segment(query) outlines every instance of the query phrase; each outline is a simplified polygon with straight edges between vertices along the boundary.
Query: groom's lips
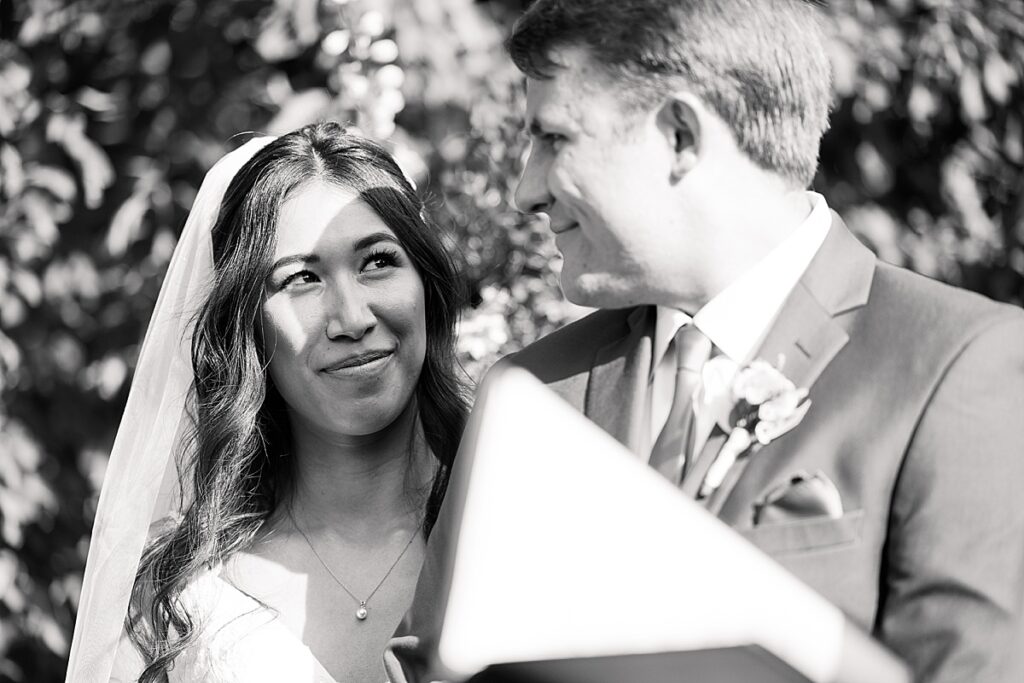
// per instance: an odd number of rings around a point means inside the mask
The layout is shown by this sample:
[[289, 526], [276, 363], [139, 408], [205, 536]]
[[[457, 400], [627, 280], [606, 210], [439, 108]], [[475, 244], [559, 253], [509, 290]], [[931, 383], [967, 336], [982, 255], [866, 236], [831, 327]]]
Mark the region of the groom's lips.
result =
[[559, 226], [551, 226], [552, 231], [555, 235], [559, 235], [564, 233], [575, 228], [579, 225], [576, 221], [571, 223], [566, 224]]

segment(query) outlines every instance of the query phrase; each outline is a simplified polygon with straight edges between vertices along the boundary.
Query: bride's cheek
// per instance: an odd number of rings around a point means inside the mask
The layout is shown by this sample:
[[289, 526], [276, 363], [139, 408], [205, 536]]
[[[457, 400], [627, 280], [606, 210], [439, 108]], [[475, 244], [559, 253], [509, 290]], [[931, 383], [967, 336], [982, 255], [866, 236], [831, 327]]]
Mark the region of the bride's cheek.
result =
[[269, 302], [264, 309], [264, 320], [265, 334], [268, 341], [274, 339], [273, 346], [276, 352], [284, 351], [293, 354], [297, 353], [315, 340], [318, 315], [311, 311], [287, 301]]

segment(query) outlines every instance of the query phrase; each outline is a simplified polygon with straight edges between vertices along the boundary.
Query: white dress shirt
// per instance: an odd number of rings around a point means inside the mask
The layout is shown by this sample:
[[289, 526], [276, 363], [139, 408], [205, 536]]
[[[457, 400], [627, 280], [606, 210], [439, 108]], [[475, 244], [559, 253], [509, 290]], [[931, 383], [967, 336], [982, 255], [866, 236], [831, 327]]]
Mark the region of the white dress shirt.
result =
[[[717, 350], [738, 364], [750, 362], [766, 336], [786, 300], [824, 241], [832, 222], [830, 211], [824, 197], [817, 193], [806, 192], [813, 210], [793, 233], [752, 268], [728, 286], [691, 317], [680, 310], [658, 306], [648, 393], [651, 419], [648, 455], [667, 419], [673, 398], [675, 366], [674, 359], [666, 353], [677, 330], [683, 325], [692, 323], [710, 339]], [[699, 405], [694, 402], [696, 419], [694, 453], [698, 453], [712, 431], [711, 417], [702, 415]]]

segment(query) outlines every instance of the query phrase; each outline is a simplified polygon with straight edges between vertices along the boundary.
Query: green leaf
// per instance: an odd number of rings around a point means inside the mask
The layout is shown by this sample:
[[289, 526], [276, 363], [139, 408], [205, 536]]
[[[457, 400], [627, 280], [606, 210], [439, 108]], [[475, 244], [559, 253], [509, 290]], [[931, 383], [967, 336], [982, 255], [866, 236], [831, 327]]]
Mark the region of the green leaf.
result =
[[11, 281], [15, 289], [21, 296], [26, 303], [33, 307], [37, 306], [40, 302], [42, 298], [42, 290], [40, 281], [37, 275], [32, 271], [16, 266], [11, 274]]
[[908, 112], [914, 121], [922, 123], [927, 123], [939, 111], [940, 105], [932, 89], [919, 81], [914, 83], [907, 102]]
[[48, 139], [61, 145], [78, 166], [84, 191], [84, 200], [87, 207], [93, 209], [101, 204], [103, 191], [114, 181], [114, 169], [104, 150], [85, 135], [85, 115], [70, 116], [61, 114], [53, 114], [48, 123], [46, 133]]
[[5, 328], [12, 329], [23, 323], [27, 316], [27, 308], [22, 300], [18, 297], [7, 292], [0, 292], [0, 324]]
[[34, 230], [33, 234], [23, 234], [22, 237], [29, 239], [34, 243], [23, 256], [27, 259], [32, 256], [39, 256], [43, 251], [41, 247], [48, 247], [54, 244], [58, 238], [59, 234], [57, 226], [59, 216], [58, 205], [38, 192], [29, 192], [22, 198], [22, 207]]
[[983, 69], [983, 80], [986, 92], [997, 104], [1004, 104], [1008, 101], [1010, 94], [1010, 88], [1018, 82], [1018, 74], [998, 53], [992, 52], [986, 58]]
[[66, 203], [73, 202], [77, 194], [76, 184], [73, 175], [61, 167], [34, 164], [26, 165], [26, 184], [47, 190], [52, 196]]
[[17, 379], [17, 374], [21, 361], [21, 354], [17, 345], [0, 330], [0, 391], [2, 391], [4, 385], [12, 382]]
[[9, 198], [15, 197], [21, 193], [25, 184], [25, 176], [20, 154], [16, 148], [4, 142], [0, 147], [0, 190]]
[[107, 252], [114, 257], [121, 257], [130, 245], [139, 239], [145, 215], [151, 207], [151, 196], [154, 189], [161, 178], [160, 172], [154, 168], [145, 171], [136, 182], [132, 193], [118, 209], [111, 221], [105, 242]]
[[165, 40], [159, 40], [146, 48], [139, 58], [139, 67], [142, 72], [150, 77], [154, 77], [162, 75], [168, 71], [172, 58], [172, 51], [169, 43]]
[[987, 116], [987, 108], [984, 98], [981, 84], [977, 72], [972, 68], [966, 67], [961, 74], [959, 91], [962, 110], [968, 120], [978, 122], [984, 120]]
[[29, 612], [29, 626], [31, 631], [36, 634], [49, 650], [54, 654], [62, 658], [67, 656], [69, 649], [69, 643], [67, 635], [50, 613], [53, 609], [49, 604], [42, 606], [35, 606]]

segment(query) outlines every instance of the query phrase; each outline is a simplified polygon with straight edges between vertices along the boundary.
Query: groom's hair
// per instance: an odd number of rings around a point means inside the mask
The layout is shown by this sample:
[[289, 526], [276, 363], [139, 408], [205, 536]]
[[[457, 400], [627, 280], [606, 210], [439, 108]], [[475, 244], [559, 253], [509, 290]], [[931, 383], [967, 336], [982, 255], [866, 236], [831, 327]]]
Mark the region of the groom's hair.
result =
[[532, 79], [550, 79], [559, 67], [552, 54], [555, 49], [583, 48], [621, 90], [626, 116], [657, 107], [668, 94], [684, 88], [695, 93], [728, 124], [742, 150], [759, 165], [805, 187], [811, 184], [816, 170], [820, 139], [828, 127], [828, 112], [831, 99], [831, 70], [825, 45], [827, 37], [821, 10], [811, 0], [537, 0], [517, 22], [505, 46], [517, 67]]

